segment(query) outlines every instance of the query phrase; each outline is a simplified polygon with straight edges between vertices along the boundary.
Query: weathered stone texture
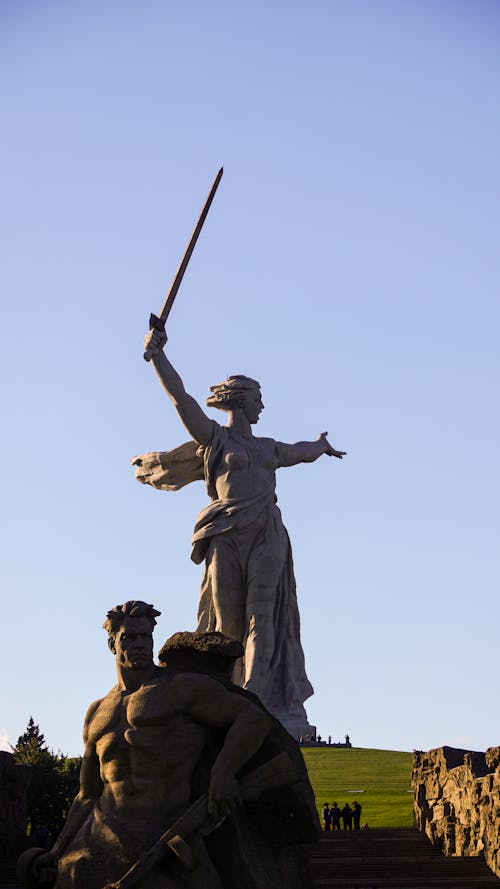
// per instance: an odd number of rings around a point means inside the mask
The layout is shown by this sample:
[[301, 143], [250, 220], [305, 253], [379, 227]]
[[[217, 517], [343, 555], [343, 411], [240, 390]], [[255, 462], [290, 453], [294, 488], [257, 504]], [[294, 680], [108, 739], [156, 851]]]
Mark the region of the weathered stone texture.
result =
[[96, 889], [117, 884], [149, 889], [267, 889], [314, 889], [309, 862], [311, 844], [317, 840], [320, 830], [313, 794], [300, 748], [279, 721], [269, 715], [257, 697], [227, 680], [237, 659], [244, 646], [219, 634], [177, 633], [161, 648], [161, 667], [153, 662], [153, 629], [159, 612], [150, 604], [133, 599], [108, 611], [104, 627], [116, 662], [117, 684], [101, 699], [90, 705], [85, 721], [85, 745], [79, 793], [69, 811], [67, 821], [52, 849], [28, 848], [18, 859], [17, 872], [20, 882], [29, 889]]
[[30, 778], [30, 766], [16, 763], [11, 753], [0, 750], [0, 858], [6, 858], [19, 852], [23, 840], [26, 834], [27, 812], [27, 794]]
[[415, 752], [414, 757], [412, 783], [414, 791], [414, 809], [417, 828], [426, 833], [433, 843], [440, 845], [446, 856], [483, 856], [486, 862], [496, 875], [500, 877], [500, 747], [489, 748], [485, 753], [468, 751], [449, 747], [443, 747], [427, 752]]
[[211, 503], [198, 513], [193, 534], [191, 558], [197, 564], [205, 564], [200, 594], [197, 632], [204, 633], [220, 632], [243, 643], [243, 655], [234, 661], [232, 681], [257, 696], [264, 706], [295, 738], [316, 732], [307, 719], [304, 703], [314, 692], [306, 674], [291, 545], [276, 499], [276, 470], [312, 462], [325, 455], [342, 459], [345, 453], [332, 447], [323, 431], [315, 440], [287, 444], [267, 437], [255, 436], [252, 431], [263, 409], [260, 383], [239, 373], [211, 386], [206, 405], [227, 413], [227, 424], [223, 426], [206, 415], [202, 407], [185, 390], [179, 375], [163, 351], [167, 338], [162, 321], [151, 315], [151, 327], [144, 340], [145, 354], [152, 362], [161, 385], [171, 398], [182, 424], [190, 434], [191, 440], [169, 452], [154, 451], [132, 458], [137, 480], [161, 490], [174, 491], [203, 478]]

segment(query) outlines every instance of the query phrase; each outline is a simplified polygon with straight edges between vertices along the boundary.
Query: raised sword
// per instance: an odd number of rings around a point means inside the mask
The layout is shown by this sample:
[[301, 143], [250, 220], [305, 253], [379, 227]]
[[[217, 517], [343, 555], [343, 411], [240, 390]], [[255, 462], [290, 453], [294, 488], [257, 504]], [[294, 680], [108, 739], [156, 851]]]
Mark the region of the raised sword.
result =
[[[217, 173], [199, 217], [195, 225], [186, 249], [174, 277], [158, 317], [151, 312], [150, 319], [150, 329], [154, 328], [163, 330], [167, 319], [169, 315], [187, 267], [210, 207], [223, 174], [223, 167], [221, 167]], [[144, 359], [149, 362], [152, 357], [151, 351], [147, 348], [144, 354]]]

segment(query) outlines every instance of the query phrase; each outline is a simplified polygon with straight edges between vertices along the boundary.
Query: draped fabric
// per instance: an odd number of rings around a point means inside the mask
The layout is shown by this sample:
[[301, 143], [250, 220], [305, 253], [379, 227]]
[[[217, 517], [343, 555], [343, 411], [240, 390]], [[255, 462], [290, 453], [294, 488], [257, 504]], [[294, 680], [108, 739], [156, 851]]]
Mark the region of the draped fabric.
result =
[[[257, 695], [268, 709], [279, 718], [291, 717], [305, 718], [303, 702], [314, 693], [306, 674], [303, 651], [300, 640], [300, 622], [290, 541], [276, 503], [274, 474], [268, 489], [246, 497], [224, 500], [216, 499], [198, 514], [192, 539], [193, 549], [191, 558], [198, 564], [205, 558], [205, 570], [202, 582], [198, 618], [198, 631], [207, 632], [217, 630], [240, 639], [245, 647], [244, 660], [236, 665], [233, 681]], [[204, 454], [205, 480], [209, 494], [216, 497], [215, 478], [217, 467], [231, 440], [230, 428], [215, 425], [213, 437]], [[252, 438], [250, 460], [257, 461], [263, 448], [274, 451], [276, 468], [287, 460], [286, 447], [274, 441]]]
[[175, 491], [196, 480], [204, 480], [204, 469], [202, 451], [194, 441], [191, 440], [168, 452], [160, 452], [156, 451], [133, 457], [130, 464], [135, 467], [135, 478], [143, 484], [148, 484], [160, 490]]
[[236, 664], [233, 681], [257, 695], [268, 709], [280, 719], [289, 718], [306, 719], [303, 702], [314, 693], [306, 674], [300, 635], [300, 622], [290, 541], [276, 502], [275, 487], [275, 469], [295, 463], [286, 444], [269, 439], [253, 437], [246, 442], [238, 439], [237, 448], [245, 451], [250, 478], [263, 465], [268, 469], [269, 485], [263, 488], [260, 473], [258, 490], [237, 498], [221, 499], [216, 490], [217, 474], [223, 460], [234, 444], [231, 429], [214, 423], [212, 439], [204, 449], [189, 441], [170, 452], [153, 452], [133, 459], [138, 480], [163, 490], [177, 490], [192, 481], [204, 478], [211, 503], [198, 514], [193, 534], [191, 559], [197, 564], [206, 561], [201, 588], [197, 631], [202, 632], [219, 631], [243, 642], [245, 657]]

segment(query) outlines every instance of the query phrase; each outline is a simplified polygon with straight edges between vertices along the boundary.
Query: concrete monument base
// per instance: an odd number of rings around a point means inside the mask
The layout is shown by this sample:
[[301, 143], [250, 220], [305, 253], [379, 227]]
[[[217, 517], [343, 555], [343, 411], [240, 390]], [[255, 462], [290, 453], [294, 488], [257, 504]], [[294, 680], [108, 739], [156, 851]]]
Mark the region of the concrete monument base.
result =
[[294, 739], [298, 741], [301, 739], [316, 739], [316, 726], [309, 724], [306, 718], [295, 718], [291, 716], [277, 716], [279, 720]]

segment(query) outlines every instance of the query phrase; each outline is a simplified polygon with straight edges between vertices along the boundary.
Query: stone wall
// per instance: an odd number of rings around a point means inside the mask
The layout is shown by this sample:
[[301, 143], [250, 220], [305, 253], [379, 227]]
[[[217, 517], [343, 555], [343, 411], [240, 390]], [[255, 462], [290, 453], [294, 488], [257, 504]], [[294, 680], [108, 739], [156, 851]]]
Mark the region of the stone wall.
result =
[[27, 811], [27, 793], [31, 775], [31, 767], [27, 765], [17, 764], [9, 752], [0, 751], [0, 859], [6, 859], [18, 854], [23, 845], [26, 835]]
[[412, 780], [416, 826], [428, 836], [433, 843], [439, 845], [447, 856], [483, 856], [486, 862], [496, 875], [500, 877], [500, 747], [489, 748], [485, 753], [474, 752], [448, 747], [444, 747], [426, 752], [414, 752]]

